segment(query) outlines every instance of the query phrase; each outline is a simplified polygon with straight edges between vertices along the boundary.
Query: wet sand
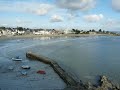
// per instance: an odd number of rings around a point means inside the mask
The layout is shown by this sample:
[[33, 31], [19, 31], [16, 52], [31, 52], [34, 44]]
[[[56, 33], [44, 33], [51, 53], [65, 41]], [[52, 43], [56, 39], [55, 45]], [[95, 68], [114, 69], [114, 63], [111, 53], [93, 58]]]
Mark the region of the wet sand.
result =
[[[46, 65], [37, 61], [31, 61], [27, 60], [19, 61], [14, 61], [7, 59], [9, 60], [3, 60], [7, 58], [4, 58], [0, 57], [1, 62], [0, 63], [0, 89], [3, 90], [50, 90], [63, 89], [67, 86], [66, 85], [53, 70], [49, 65]], [[28, 70], [22, 69], [21, 66], [23, 65], [29, 65], [31, 68]], [[36, 72], [39, 70], [43, 70], [47, 73], [45, 75], [39, 74]], [[21, 72], [27, 72], [27, 75], [22, 75]], [[13, 68], [13, 70], [10, 70], [11, 65]]]

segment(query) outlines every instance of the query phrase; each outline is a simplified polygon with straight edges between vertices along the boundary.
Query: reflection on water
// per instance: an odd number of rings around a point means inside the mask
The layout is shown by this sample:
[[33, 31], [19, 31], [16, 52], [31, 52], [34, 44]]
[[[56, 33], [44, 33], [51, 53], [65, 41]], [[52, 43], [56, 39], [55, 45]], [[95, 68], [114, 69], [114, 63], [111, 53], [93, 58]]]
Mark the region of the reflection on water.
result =
[[26, 59], [25, 54], [27, 51], [31, 51], [37, 53], [37, 54], [41, 54], [48, 57], [53, 59], [60, 63], [65, 68], [70, 71], [75, 72], [79, 77], [81, 79], [85, 81], [88, 80], [92, 81], [96, 78], [93, 78], [97, 75], [104, 75], [102, 74], [109, 76], [110, 78], [111, 79], [120, 83], [120, 77], [118, 80], [118, 78], [120, 75], [119, 71], [120, 65], [120, 54], [119, 56], [120, 50], [119, 51], [120, 41], [120, 37], [108, 36], [93, 36], [89, 37], [72, 37], [62, 38], [64, 37], [58, 38], [47, 37], [28, 39], [22, 39], [4, 40], [0, 40], [0, 60], [3, 56], [7, 60], [10, 58], [17, 56], [19, 56]]

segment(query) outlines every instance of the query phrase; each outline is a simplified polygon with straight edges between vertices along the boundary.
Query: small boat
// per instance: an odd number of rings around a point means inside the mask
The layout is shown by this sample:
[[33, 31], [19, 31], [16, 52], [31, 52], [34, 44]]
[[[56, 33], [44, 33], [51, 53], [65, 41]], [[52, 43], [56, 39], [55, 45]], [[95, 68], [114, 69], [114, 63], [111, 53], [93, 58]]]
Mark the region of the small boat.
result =
[[21, 74], [25, 76], [26, 74], [27, 76], [27, 72], [23, 71], [21, 71]]
[[22, 59], [18, 56], [14, 58], [11, 59], [14, 61], [22, 61]]
[[26, 65], [20, 66], [24, 69], [30, 69], [30, 66]]
[[37, 73], [41, 74], [45, 74], [47, 73], [43, 70], [39, 70], [38, 72], [37, 70]]

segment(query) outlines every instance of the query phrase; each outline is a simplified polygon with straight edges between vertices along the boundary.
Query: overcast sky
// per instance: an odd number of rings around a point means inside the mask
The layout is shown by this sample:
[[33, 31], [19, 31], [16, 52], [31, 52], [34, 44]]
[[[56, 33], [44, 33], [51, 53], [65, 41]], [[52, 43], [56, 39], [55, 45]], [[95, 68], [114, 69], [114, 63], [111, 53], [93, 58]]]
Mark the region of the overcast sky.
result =
[[93, 28], [97, 29], [101, 28], [107, 30], [120, 30], [120, 0], [0, 0], [0, 26], [9, 26], [14, 27], [19, 26], [33, 28], [55, 28], [60, 29], [67, 28], [72, 29], [70, 28], [87, 29], [91, 29]]

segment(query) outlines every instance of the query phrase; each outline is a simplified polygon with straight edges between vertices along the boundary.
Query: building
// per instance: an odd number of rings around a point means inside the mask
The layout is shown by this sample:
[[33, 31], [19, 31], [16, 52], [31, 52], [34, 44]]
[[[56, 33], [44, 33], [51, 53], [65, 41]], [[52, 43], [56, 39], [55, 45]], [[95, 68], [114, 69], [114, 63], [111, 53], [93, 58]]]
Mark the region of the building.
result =
[[2, 36], [2, 30], [0, 30], [0, 36]]
[[90, 35], [95, 35], [97, 33], [95, 32], [89, 32]]
[[11, 31], [12, 35], [16, 35], [17, 32], [15, 31]]
[[49, 35], [50, 33], [50, 31], [46, 31], [42, 30], [43, 31], [33, 31], [33, 34], [38, 35]]
[[26, 32], [24, 31], [23, 31], [17, 30], [17, 34], [20, 35], [22, 35]]
[[64, 34], [73, 34], [75, 33], [71, 31], [73, 30], [70, 30], [66, 29], [65, 31], [64, 29]]
[[7, 36], [12, 35], [11, 31], [7, 29], [6, 30], [2, 30], [2, 35]]

